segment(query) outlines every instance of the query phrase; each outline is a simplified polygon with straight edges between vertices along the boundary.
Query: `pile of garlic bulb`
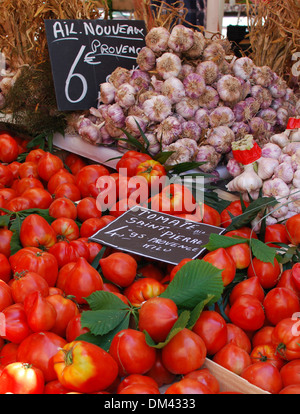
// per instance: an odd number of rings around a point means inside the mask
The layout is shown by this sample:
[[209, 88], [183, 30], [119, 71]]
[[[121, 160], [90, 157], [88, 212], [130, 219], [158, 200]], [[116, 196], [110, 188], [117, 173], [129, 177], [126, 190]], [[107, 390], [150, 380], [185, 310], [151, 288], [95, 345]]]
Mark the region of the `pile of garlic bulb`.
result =
[[153, 156], [161, 150], [175, 152], [166, 163], [170, 165], [189, 161], [206, 162], [199, 168], [204, 172], [213, 172], [220, 162], [226, 161], [231, 149], [231, 142], [251, 133], [260, 145], [267, 143], [273, 134], [283, 132], [286, 127], [289, 117], [296, 115], [297, 98], [294, 93], [281, 78], [268, 67], [257, 67], [249, 57], [236, 58], [230, 49], [230, 42], [225, 39], [206, 39], [201, 32], [178, 24], [170, 31], [162, 27], [152, 28], [145, 37], [146, 46], [141, 49], [136, 60], [139, 69], [130, 70], [120, 67], [113, 71], [106, 82], [100, 84], [98, 108], [90, 108], [87, 114], [79, 116], [75, 123], [76, 132], [85, 140], [93, 144], [111, 144], [117, 141], [119, 149], [128, 147], [122, 138], [126, 139], [125, 130], [142, 142], [140, 128], [149, 141], [148, 149]]
[[[259, 195], [276, 198], [278, 204], [267, 209], [266, 214], [266, 221], [267, 225], [283, 222], [292, 216], [300, 213], [300, 129], [287, 129], [281, 133], [275, 134], [270, 137], [270, 141], [262, 146], [262, 150], [261, 157], [253, 163], [244, 166], [240, 164], [232, 157], [227, 164], [227, 169], [234, 178], [227, 184], [228, 191], [235, 191], [242, 195], [245, 201], [249, 201], [249, 194], [253, 200], [257, 199]], [[259, 231], [260, 219], [262, 218], [258, 216], [252, 226], [256, 226], [255, 230]]]

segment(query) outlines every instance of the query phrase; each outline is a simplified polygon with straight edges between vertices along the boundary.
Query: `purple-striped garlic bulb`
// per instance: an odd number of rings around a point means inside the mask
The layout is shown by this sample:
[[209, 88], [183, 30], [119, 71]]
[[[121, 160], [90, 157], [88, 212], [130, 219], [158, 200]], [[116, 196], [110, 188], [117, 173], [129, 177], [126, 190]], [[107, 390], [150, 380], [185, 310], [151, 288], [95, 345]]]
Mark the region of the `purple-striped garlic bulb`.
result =
[[176, 111], [176, 112], [184, 118], [188, 120], [194, 117], [194, 116], [196, 112], [199, 107], [198, 100], [187, 97], [185, 97], [175, 105]]
[[182, 65], [181, 60], [176, 54], [168, 52], [166, 52], [158, 58], [156, 60], [156, 69], [159, 75], [165, 80], [171, 77], [177, 77], [179, 74], [181, 70]]
[[115, 102], [119, 104], [122, 108], [128, 108], [135, 104], [136, 94], [136, 89], [129, 83], [124, 83], [118, 87], [115, 96]]
[[241, 88], [241, 84], [239, 80], [231, 75], [224, 75], [218, 80], [217, 85], [217, 90], [220, 97], [224, 102], [229, 103], [234, 103], [239, 101], [241, 96], [240, 92]]
[[154, 53], [160, 52], [164, 52], [167, 50], [170, 33], [166, 28], [162, 27], [153, 27], [147, 34], [145, 38], [145, 42], [147, 47], [151, 49]]
[[206, 89], [206, 85], [203, 77], [200, 75], [196, 73], [191, 73], [183, 79], [183, 83], [185, 90], [186, 95], [191, 98], [193, 99], [197, 99], [198, 98], [204, 93]]
[[254, 67], [254, 63], [250, 58], [246, 57], [243, 57], [236, 59], [232, 66], [233, 72], [235, 76], [243, 79], [246, 80], [250, 79]]
[[149, 119], [150, 120], [154, 122], [161, 122], [167, 118], [172, 112], [172, 105], [170, 101], [166, 96], [162, 95], [158, 95], [152, 97], [143, 102], [142, 108], [145, 114]]
[[212, 128], [214, 128], [223, 125], [228, 126], [232, 126], [235, 120], [235, 115], [231, 108], [224, 106], [220, 106], [213, 110], [210, 114], [210, 124]]
[[115, 98], [116, 89], [112, 83], [108, 82], [103, 82], [105, 83], [100, 84], [100, 101], [104, 103], [105, 104], [111, 104], [114, 102]]
[[219, 163], [222, 155], [216, 151], [214, 147], [210, 145], [200, 145], [199, 147], [198, 145], [198, 150], [195, 161], [198, 162], [203, 162], [204, 164], [198, 167], [201, 171], [208, 173], [209, 173], [215, 170], [215, 169]]
[[156, 58], [155, 54], [151, 49], [147, 47], [143, 47], [139, 52], [136, 59], [139, 69], [143, 70], [144, 71], [150, 71], [154, 69], [156, 64]]
[[187, 120], [189, 121], [184, 121], [182, 124], [182, 130], [181, 137], [184, 138], [193, 139], [191, 140], [197, 141], [200, 139], [201, 133], [201, 128], [196, 122], [192, 120]]
[[209, 127], [210, 119], [209, 110], [204, 108], [199, 108], [196, 112], [193, 119], [198, 124], [201, 129], [206, 129]]
[[217, 152], [221, 154], [225, 154], [231, 151], [231, 143], [235, 140], [235, 136], [233, 132], [229, 127], [225, 126], [219, 126], [217, 127], [212, 129], [208, 131], [207, 137], [205, 142], [209, 145], [213, 146]]
[[181, 101], [181, 99], [185, 97], [186, 93], [185, 88], [181, 80], [176, 77], [170, 77], [163, 82], [161, 89], [161, 94], [165, 96], [170, 100], [171, 104], [175, 104]]
[[198, 103], [201, 108], [212, 109], [216, 108], [218, 106], [220, 99], [220, 97], [217, 91], [217, 90], [210, 86], [206, 86], [205, 92], [198, 98]]
[[213, 61], [211, 60], [207, 60], [209, 61], [204, 61], [199, 63], [196, 68], [196, 73], [203, 77], [204, 80], [207, 85], [212, 85], [217, 79], [220, 72], [219, 69], [218, 65]]
[[172, 116], [168, 116], [157, 126], [156, 131], [156, 135], [158, 142], [159, 142], [163, 145], [169, 145], [175, 141], [181, 136], [182, 130], [182, 124], [176, 117]]
[[186, 52], [193, 46], [194, 42], [194, 31], [191, 29], [187, 27], [180, 24], [174, 26], [170, 33], [169, 39], [168, 42], [168, 47], [177, 53]]

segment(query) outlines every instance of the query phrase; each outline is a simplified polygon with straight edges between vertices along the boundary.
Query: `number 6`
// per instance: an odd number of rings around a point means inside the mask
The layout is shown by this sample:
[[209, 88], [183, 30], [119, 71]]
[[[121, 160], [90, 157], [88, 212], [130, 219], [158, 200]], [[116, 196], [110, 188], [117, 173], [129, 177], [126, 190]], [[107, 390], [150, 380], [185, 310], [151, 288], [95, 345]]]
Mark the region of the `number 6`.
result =
[[[87, 46], [81, 46], [81, 47], [70, 69], [65, 85], [65, 95], [69, 102], [74, 103], [80, 102], [86, 95], [88, 87], [87, 86], [87, 82], [85, 78], [82, 74], [76, 73], [74, 73], [74, 70], [84, 51], [86, 47]], [[69, 88], [71, 80], [73, 77], [77, 77], [81, 80], [82, 84], [82, 92], [79, 98], [75, 100], [72, 100], [69, 95]]]

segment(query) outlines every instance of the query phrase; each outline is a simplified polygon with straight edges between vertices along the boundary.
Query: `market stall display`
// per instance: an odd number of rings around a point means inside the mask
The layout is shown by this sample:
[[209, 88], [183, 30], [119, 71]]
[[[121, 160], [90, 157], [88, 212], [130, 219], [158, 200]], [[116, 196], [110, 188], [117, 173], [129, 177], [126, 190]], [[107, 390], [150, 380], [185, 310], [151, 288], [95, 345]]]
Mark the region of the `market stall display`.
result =
[[[286, 80], [267, 66], [259, 66], [249, 57], [235, 58], [227, 41], [217, 36], [207, 40], [202, 31], [179, 24], [174, 14], [174, 25], [154, 24], [155, 19], [147, 22], [146, 46], [137, 55], [138, 69], [117, 68], [99, 88], [99, 105], [83, 113], [62, 114], [64, 126], [77, 131], [81, 141], [99, 149], [103, 145], [119, 152], [113, 164], [97, 162], [53, 145], [51, 133], [45, 141], [45, 134], [25, 135], [7, 127], [0, 131], [0, 306], [0, 394], [102, 394], [117, 397], [124, 394], [151, 395], [228, 394], [300, 394], [299, 381], [300, 244], [299, 175], [299, 98]], [[220, 189], [216, 170], [222, 164], [230, 177]], [[210, 177], [201, 189], [193, 179]], [[94, 10], [83, 4], [81, 11], [94, 17]], [[71, 1], [67, 16], [74, 18], [74, 5]], [[103, 233], [113, 241], [95, 237]], [[107, 409], [115, 402], [106, 398]], [[131, 249], [120, 245], [127, 239]], [[150, 255], [144, 248], [160, 253]], [[228, 197], [221, 198], [219, 189]]]

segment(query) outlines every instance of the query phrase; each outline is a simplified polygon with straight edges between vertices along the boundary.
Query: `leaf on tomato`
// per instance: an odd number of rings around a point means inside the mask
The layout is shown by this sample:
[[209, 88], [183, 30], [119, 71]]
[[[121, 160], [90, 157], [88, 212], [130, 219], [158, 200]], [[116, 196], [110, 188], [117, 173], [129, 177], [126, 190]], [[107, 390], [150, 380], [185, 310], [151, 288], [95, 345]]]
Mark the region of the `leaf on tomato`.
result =
[[92, 334], [97, 335], [105, 335], [110, 332], [118, 326], [124, 319], [128, 313], [126, 310], [122, 310], [110, 309], [111, 310], [103, 309], [105, 310], [86, 311], [81, 314], [81, 320], [82, 326], [86, 327], [90, 330]]
[[274, 197], [261, 197], [256, 200], [250, 203], [248, 207], [245, 209], [241, 215], [232, 217], [232, 221], [227, 228], [228, 231], [241, 228], [242, 227], [251, 225], [252, 220], [254, 220], [260, 211], [265, 207], [271, 207], [279, 203]]
[[[87, 301], [89, 306], [92, 311], [103, 310], [123, 310], [128, 309], [128, 305], [125, 304], [119, 297], [114, 294], [110, 292], [98, 290], [94, 292], [86, 298], [85, 298]], [[89, 311], [84, 311], [87, 312], [91, 312]]]
[[229, 237], [212, 233], [209, 237], [209, 242], [205, 245], [204, 246], [207, 250], [212, 251], [216, 250], [219, 248], [225, 248], [229, 247], [243, 243], [248, 243], [249, 239], [244, 238], [236, 236], [237, 237]]
[[210, 263], [197, 259], [185, 264], [177, 273], [164, 292], [159, 296], [166, 298], [168, 298], [174, 301], [178, 307], [189, 309], [192, 309], [211, 294], [213, 298], [212, 301], [216, 301], [221, 297], [224, 287], [221, 275], [223, 271], [217, 268]]
[[277, 253], [277, 249], [266, 245], [265, 243], [257, 239], [252, 239], [250, 242], [250, 246], [252, 250], [253, 255], [259, 260], [266, 263], [271, 263], [273, 264]]
[[194, 308], [191, 312], [190, 318], [188, 322], [187, 328], [190, 329], [192, 329], [197, 321], [205, 306], [213, 302], [214, 300], [214, 296], [212, 295], [208, 295], [206, 299], [202, 301], [197, 305]]
[[187, 326], [188, 323], [190, 318], [190, 311], [186, 310], [185, 310], [181, 312], [180, 313], [177, 320], [174, 324], [169, 333], [165, 341], [157, 344], [155, 342], [151, 337], [146, 330], [144, 330], [146, 342], [149, 346], [159, 349], [163, 348], [174, 336]]

